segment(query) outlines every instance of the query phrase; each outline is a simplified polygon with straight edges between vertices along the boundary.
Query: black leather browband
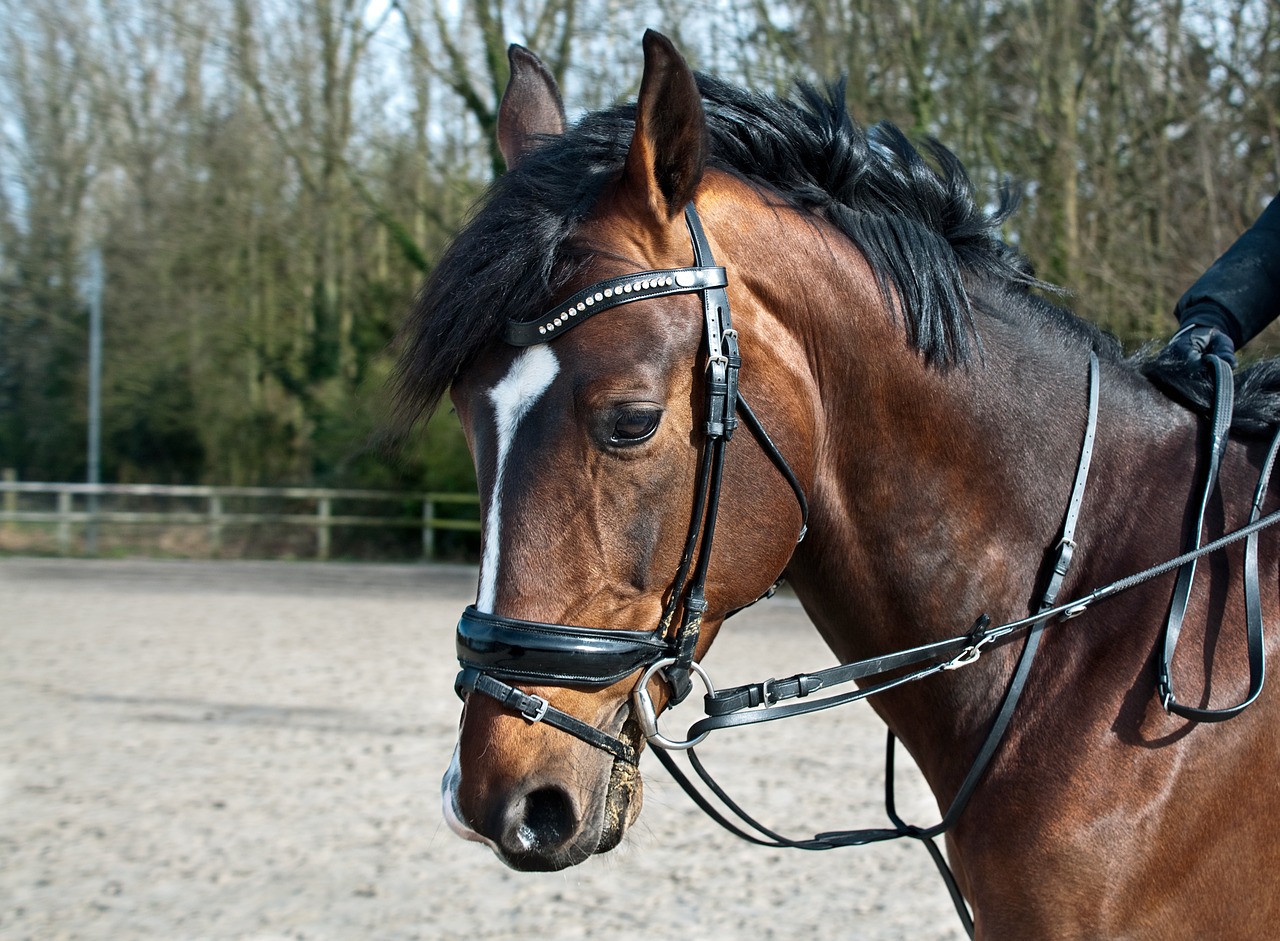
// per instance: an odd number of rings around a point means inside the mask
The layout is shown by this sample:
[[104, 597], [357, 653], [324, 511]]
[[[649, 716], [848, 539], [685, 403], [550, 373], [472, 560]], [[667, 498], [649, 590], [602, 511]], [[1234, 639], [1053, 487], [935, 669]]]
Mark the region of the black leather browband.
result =
[[654, 632], [590, 628], [523, 621], [480, 612], [473, 606], [467, 606], [458, 624], [456, 642], [458, 659], [464, 668], [473, 668], [498, 678], [542, 685], [572, 685], [605, 686], [620, 681], [660, 657], [667, 649], [666, 642]]

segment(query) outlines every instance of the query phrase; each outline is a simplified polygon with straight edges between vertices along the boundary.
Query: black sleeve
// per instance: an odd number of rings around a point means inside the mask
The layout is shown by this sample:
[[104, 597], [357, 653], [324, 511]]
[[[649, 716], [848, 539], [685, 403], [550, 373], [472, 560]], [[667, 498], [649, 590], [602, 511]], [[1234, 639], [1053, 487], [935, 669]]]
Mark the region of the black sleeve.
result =
[[1272, 200], [1259, 218], [1183, 295], [1175, 310], [1180, 323], [1190, 320], [1224, 328], [1237, 348], [1254, 337], [1280, 314], [1280, 196]]

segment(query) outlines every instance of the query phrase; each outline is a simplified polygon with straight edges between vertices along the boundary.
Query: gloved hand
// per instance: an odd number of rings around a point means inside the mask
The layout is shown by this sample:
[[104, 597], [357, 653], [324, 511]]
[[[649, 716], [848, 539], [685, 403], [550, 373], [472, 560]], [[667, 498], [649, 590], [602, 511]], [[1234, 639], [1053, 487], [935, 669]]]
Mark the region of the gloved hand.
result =
[[1174, 355], [1192, 366], [1200, 365], [1206, 355], [1217, 355], [1233, 369], [1237, 366], [1234, 354], [1235, 349], [1231, 337], [1218, 326], [1196, 322], [1193, 312], [1170, 341], [1164, 355]]

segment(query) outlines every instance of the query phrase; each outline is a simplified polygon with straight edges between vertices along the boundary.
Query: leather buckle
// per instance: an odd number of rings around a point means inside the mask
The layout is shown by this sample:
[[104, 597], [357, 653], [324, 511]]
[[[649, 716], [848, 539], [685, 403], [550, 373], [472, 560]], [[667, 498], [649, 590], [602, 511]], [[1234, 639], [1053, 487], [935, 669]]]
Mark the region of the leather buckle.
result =
[[759, 686], [760, 698], [760, 705], [771, 705], [777, 702], [779, 697], [774, 693], [772, 688], [776, 680], [772, 677], [762, 682]]
[[[549, 701], [542, 697], [531, 694], [526, 694], [527, 698], [519, 710], [522, 717], [532, 724], [542, 721], [546, 715], [549, 708]], [[528, 711], [533, 708], [533, 712]]]

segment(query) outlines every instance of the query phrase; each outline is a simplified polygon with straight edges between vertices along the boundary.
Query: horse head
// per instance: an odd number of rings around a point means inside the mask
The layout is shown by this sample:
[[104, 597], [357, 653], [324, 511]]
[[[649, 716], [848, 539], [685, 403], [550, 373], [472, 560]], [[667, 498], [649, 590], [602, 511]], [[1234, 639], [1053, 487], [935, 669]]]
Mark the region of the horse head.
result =
[[[712, 454], [710, 423], [722, 440], [732, 434], [735, 395], [730, 393], [727, 416], [714, 420], [708, 386], [732, 380], [723, 344], [737, 340], [728, 326], [708, 338], [708, 306], [732, 307], [745, 327], [742, 354], [752, 364], [745, 383], [804, 480], [816, 425], [801, 366], [784, 355], [797, 346], [761, 319], [762, 304], [744, 285], [729, 283], [724, 297], [724, 272], [697, 253], [685, 207], [695, 203], [719, 218], [730, 212], [732, 182], [707, 172], [707, 132], [701, 96], [690, 69], [668, 40], [652, 32], [644, 37], [645, 71], [624, 157], [593, 178], [584, 167], [574, 201], [585, 204], [551, 259], [541, 260], [544, 297], [514, 296], [490, 323], [489, 335], [451, 381], [451, 396], [474, 458], [485, 518], [478, 598], [460, 628], [465, 700], [457, 748], [443, 786], [446, 818], [462, 836], [485, 842], [509, 865], [523, 869], [558, 869], [614, 847], [640, 810], [642, 785], [634, 760], [643, 743], [632, 697], [643, 670], [655, 717], [673, 693], [669, 675], [646, 669], [668, 654], [697, 662], [727, 614], [766, 593], [786, 566], [803, 524], [791, 486], [748, 435], [727, 470]], [[498, 133], [512, 188], [536, 186], [566, 122], [555, 82], [533, 54], [513, 46], [511, 80], [501, 105]], [[604, 748], [543, 719], [547, 709], [615, 743]], [[601, 668], [588, 655], [577, 638], [603, 647], [614, 659]], [[504, 258], [471, 257], [471, 272], [502, 265]], [[767, 353], [757, 337], [771, 331], [777, 342]], [[703, 250], [713, 254], [722, 246], [703, 234]], [[475, 296], [478, 310], [503, 299]], [[501, 212], [503, 181], [490, 207]], [[553, 662], [541, 672], [530, 663], [540, 657]], [[701, 581], [691, 602], [687, 586]]]

